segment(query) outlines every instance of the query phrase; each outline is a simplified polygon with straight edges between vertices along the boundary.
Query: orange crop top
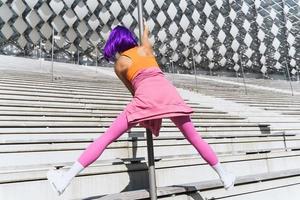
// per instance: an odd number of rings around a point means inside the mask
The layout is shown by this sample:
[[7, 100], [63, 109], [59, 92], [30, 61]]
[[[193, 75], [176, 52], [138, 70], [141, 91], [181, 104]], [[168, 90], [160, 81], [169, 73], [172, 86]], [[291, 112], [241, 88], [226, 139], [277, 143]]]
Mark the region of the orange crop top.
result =
[[129, 81], [133, 80], [133, 79], [139, 70], [154, 67], [159, 67], [157, 62], [154, 56], [140, 56], [137, 51], [138, 49], [138, 47], [134, 47], [122, 53], [121, 55], [128, 57], [132, 60], [132, 64], [131, 67], [128, 68], [126, 76]]

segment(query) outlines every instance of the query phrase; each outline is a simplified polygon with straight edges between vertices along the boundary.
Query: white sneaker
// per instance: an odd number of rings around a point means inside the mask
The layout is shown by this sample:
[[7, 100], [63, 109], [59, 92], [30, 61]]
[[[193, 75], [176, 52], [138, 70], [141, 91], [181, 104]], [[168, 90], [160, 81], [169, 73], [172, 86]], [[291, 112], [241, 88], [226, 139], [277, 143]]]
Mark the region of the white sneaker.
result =
[[225, 189], [228, 190], [232, 189], [234, 187], [235, 181], [236, 178], [234, 174], [230, 173], [229, 172], [226, 176], [221, 178], [221, 182], [222, 182]]
[[61, 195], [65, 190], [68, 185], [68, 184], [65, 183], [63, 176], [63, 172], [60, 170], [49, 170], [47, 173], [47, 178], [50, 183], [50, 184], [54, 191], [58, 193], [58, 195]]

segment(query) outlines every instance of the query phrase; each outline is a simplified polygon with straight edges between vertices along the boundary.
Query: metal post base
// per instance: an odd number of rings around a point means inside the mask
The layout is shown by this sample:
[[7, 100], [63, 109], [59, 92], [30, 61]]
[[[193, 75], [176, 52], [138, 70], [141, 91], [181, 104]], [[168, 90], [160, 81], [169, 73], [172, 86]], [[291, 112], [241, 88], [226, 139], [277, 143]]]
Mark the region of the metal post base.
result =
[[155, 171], [155, 162], [154, 158], [153, 143], [153, 139], [151, 130], [147, 129], [146, 128], [147, 136], [147, 144], [148, 158], [148, 162], [149, 180], [149, 190], [151, 200], [157, 200], [156, 182]]

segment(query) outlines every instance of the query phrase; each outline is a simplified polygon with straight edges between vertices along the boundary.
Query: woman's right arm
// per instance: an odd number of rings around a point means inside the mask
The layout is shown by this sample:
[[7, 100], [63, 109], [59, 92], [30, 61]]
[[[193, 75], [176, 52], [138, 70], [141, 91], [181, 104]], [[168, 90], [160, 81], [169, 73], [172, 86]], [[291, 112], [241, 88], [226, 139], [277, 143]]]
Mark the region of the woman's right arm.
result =
[[144, 30], [142, 38], [142, 46], [147, 48], [148, 49], [152, 51], [152, 45], [150, 40], [149, 39], [149, 28], [145, 20], [144, 21]]

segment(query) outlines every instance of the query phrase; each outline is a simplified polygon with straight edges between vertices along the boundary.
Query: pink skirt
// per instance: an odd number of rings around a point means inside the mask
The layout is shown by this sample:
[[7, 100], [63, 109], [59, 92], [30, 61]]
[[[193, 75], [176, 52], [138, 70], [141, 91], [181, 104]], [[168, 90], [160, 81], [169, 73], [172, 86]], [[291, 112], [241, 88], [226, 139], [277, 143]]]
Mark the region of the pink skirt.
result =
[[146, 128], [149, 128], [155, 136], [158, 136], [162, 121], [162, 118], [167, 118], [171, 117], [189, 115], [193, 113], [193, 110], [186, 104], [170, 81], [167, 80], [162, 72], [159, 67], [155, 67], [151, 68], [140, 70], [131, 83], [135, 92], [132, 100], [126, 107], [124, 111], [127, 117], [128, 122], [132, 124], [140, 123], [140, 125]]

